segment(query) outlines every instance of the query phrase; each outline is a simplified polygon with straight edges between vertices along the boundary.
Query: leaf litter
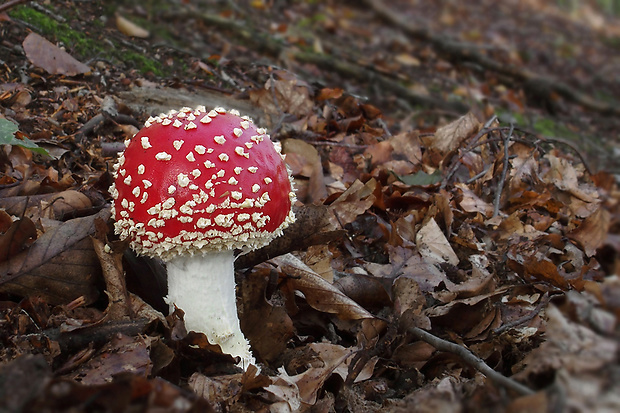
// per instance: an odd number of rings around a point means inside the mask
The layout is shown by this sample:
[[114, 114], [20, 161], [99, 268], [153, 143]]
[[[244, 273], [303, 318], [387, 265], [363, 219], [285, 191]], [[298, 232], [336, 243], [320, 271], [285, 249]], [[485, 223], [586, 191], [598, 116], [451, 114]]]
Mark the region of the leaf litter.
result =
[[[2, 408], [25, 411], [159, 410], [190, 411], [459, 411], [480, 409], [518, 411], [560, 406], [575, 411], [617, 409], [617, 388], [620, 244], [620, 192], [611, 173], [595, 172], [564, 144], [475, 111], [430, 126], [399, 119], [405, 129], [392, 134], [385, 122], [395, 116], [341, 87], [326, 87], [287, 70], [266, 65], [249, 68], [222, 58], [210, 73], [244, 91], [231, 100], [250, 99], [259, 118], [281, 142], [298, 189], [298, 224], [263, 251], [237, 259], [240, 321], [262, 368], [240, 372], [233, 361], [203, 335], [185, 331], [180, 310], [169, 315], [156, 286], [162, 281], [161, 264], [135, 255], [109, 231], [109, 166], [116, 156], [103, 150], [131, 137], [150, 110], [130, 108], [117, 90], [103, 88], [89, 76], [90, 68], [31, 32], [24, 45], [29, 81], [18, 87], [19, 77], [2, 75], [3, 141], [0, 183], [0, 293]], [[93, 66], [130, 88], [152, 88], [159, 81], [101, 62]], [[120, 34], [141, 38], [149, 32], [117, 14]], [[397, 53], [395, 63], [413, 69], [420, 66], [418, 55]], [[329, 19], [347, 20], [333, 14], [322, 26], [349, 36], [356, 31], [348, 25], [330, 26]], [[43, 145], [58, 156], [42, 158], [35, 154]], [[36, 378], [26, 382], [16, 372]]]

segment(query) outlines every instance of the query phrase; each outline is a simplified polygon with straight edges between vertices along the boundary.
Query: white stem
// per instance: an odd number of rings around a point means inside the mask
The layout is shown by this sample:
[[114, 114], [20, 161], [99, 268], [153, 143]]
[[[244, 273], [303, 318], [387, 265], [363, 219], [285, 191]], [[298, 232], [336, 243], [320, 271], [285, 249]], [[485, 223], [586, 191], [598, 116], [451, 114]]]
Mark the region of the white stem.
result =
[[172, 311], [175, 305], [185, 312], [184, 322], [188, 331], [203, 332], [212, 344], [218, 344], [224, 353], [241, 358], [239, 366], [245, 369], [251, 364], [256, 364], [255, 360], [251, 353], [249, 344], [241, 330], [236, 305], [236, 299], [234, 273], [234, 256], [232, 251], [223, 251], [191, 256], [174, 258], [167, 263], [168, 279], [168, 294], [165, 299]]

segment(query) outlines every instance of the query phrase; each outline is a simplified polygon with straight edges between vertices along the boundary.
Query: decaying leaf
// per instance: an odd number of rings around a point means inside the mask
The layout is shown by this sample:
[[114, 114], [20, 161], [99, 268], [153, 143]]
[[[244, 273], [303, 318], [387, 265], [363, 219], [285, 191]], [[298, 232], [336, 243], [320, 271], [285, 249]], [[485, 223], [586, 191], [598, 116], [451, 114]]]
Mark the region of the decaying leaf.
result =
[[0, 198], [0, 206], [13, 215], [19, 215], [23, 214], [34, 219], [41, 217], [59, 220], [65, 220], [67, 215], [80, 211], [86, 211], [92, 207], [92, 203], [88, 197], [82, 193], [74, 190], [64, 191], [46, 194], [27, 196], [16, 196]]
[[258, 270], [245, 279], [241, 285], [243, 308], [243, 315], [241, 319], [241, 327], [244, 333], [251, 343], [255, 353], [260, 359], [270, 362], [278, 358], [287, 347], [289, 341], [294, 335], [293, 323], [283, 307], [272, 305], [265, 300], [265, 292], [269, 279], [269, 270]]
[[303, 293], [309, 305], [317, 310], [334, 314], [344, 319], [355, 319], [374, 318], [374, 316], [356, 303], [335, 287], [317, 274], [308, 267], [301, 260], [289, 254], [273, 259], [285, 274], [290, 276], [287, 280], [295, 290], [298, 290]]
[[50, 229], [42, 235], [25, 251], [0, 264], [0, 290], [24, 296], [36, 294], [41, 296], [51, 303], [67, 303], [82, 295], [88, 303], [94, 301], [98, 294], [95, 286], [95, 282], [101, 271], [100, 266], [88, 235], [93, 233], [95, 229], [94, 224], [97, 218], [107, 220], [111, 214], [107, 208], [95, 215], [71, 220], [55, 228]]
[[610, 213], [602, 208], [599, 208], [596, 212], [584, 219], [584, 220], [577, 229], [573, 230], [569, 235], [570, 238], [578, 242], [583, 248], [587, 256], [591, 257], [596, 253], [597, 249], [603, 245], [607, 237], [611, 223], [611, 218]]
[[416, 235], [416, 244], [421, 255], [430, 263], [437, 264], [448, 263], [452, 265], [457, 265], [459, 260], [447, 239], [434, 219], [432, 217], [427, 223], [422, 226]]
[[120, 334], [115, 336], [100, 350], [96, 356], [83, 365], [72, 375], [74, 379], [84, 384], [104, 384], [111, 381], [113, 377], [122, 373], [130, 373], [144, 377], [148, 376], [150, 372], [152, 364], [150, 360], [146, 341], [140, 337], [132, 338]]
[[60, 75], [73, 76], [87, 73], [91, 71], [90, 67], [78, 61], [66, 52], [39, 35], [33, 32], [28, 35], [23, 43], [24, 50], [29, 60], [36, 66], [40, 67], [53, 75]]
[[[9, 258], [18, 254], [35, 240], [37, 236], [36, 228], [33, 222], [26, 216], [11, 223], [9, 227], [0, 234], [0, 262], [4, 262]], [[4, 216], [8, 216], [5, 211], [0, 211]]]
[[442, 154], [446, 154], [455, 149], [460, 145], [460, 143], [471, 135], [479, 131], [482, 126], [480, 122], [472, 112], [470, 112], [465, 115], [444, 126], [438, 128], [434, 135], [431, 137], [422, 138], [427, 147], [435, 150]]
[[278, 71], [275, 76], [269, 79], [265, 84], [263, 89], [250, 91], [250, 98], [253, 102], [261, 107], [268, 113], [280, 116], [283, 113], [289, 113], [301, 117], [308, 115], [312, 109], [314, 103], [310, 99], [310, 92], [307, 84], [299, 79], [284, 71]]

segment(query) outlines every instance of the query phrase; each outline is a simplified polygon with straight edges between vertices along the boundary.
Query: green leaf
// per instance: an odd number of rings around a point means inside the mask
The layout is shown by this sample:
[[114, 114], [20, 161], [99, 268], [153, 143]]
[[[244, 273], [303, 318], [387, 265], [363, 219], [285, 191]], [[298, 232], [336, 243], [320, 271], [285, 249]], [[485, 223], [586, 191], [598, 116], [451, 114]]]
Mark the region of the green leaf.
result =
[[414, 174], [403, 176], [396, 175], [399, 180], [404, 183], [408, 185], [415, 186], [429, 186], [434, 185], [438, 183], [442, 180], [442, 175], [439, 169], [430, 174], [423, 171], [419, 171]]
[[6, 119], [0, 119], [0, 144], [16, 145], [30, 150], [36, 153], [43, 155], [50, 156], [47, 150], [38, 146], [37, 144], [25, 137], [22, 139], [18, 139], [15, 135], [19, 128], [15, 123]]

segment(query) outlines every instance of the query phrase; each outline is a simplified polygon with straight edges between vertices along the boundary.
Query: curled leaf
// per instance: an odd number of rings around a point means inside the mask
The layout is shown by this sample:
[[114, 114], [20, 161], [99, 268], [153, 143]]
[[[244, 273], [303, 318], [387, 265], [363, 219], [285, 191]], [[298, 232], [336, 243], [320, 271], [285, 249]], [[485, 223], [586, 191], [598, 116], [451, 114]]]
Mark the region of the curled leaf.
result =
[[280, 267], [284, 273], [290, 275], [289, 280], [293, 288], [303, 293], [309, 305], [314, 309], [325, 312], [335, 314], [344, 319], [357, 319], [374, 318], [374, 316], [346, 295], [313, 271], [297, 258], [290, 254], [273, 259]]

